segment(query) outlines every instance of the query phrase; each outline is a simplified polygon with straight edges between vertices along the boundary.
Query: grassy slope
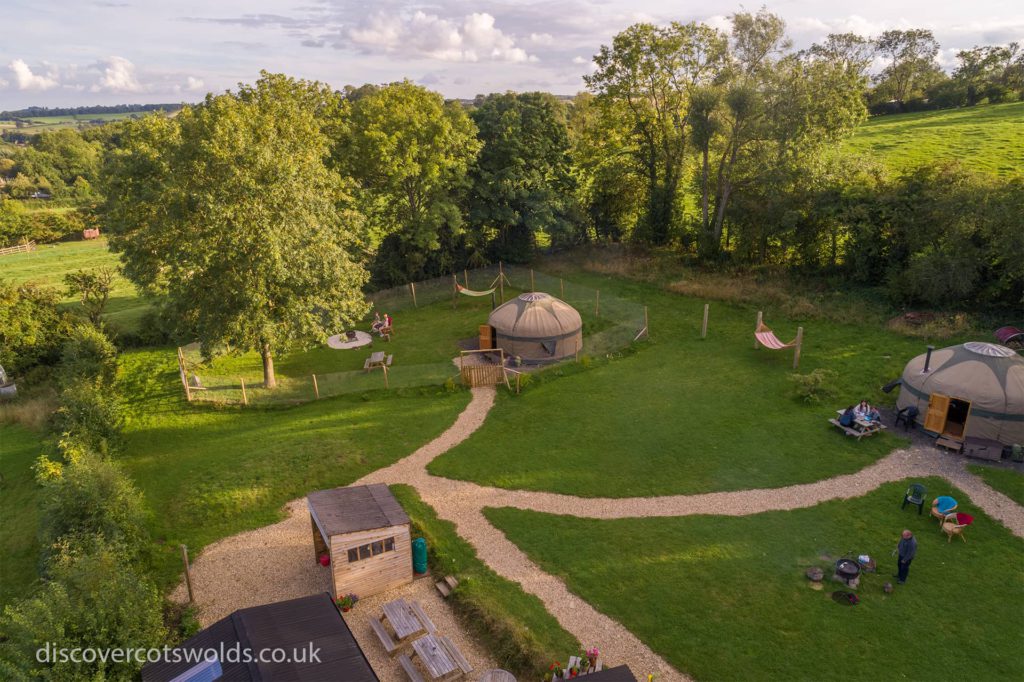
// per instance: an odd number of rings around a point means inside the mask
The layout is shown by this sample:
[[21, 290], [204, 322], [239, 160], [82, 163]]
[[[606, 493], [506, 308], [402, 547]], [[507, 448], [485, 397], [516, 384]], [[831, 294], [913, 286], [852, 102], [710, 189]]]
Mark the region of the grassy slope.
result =
[[523, 679], [538, 676], [549, 661], [563, 658], [581, 648], [579, 642], [561, 627], [536, 596], [526, 594], [518, 584], [498, 576], [479, 559], [471, 545], [459, 537], [453, 525], [437, 518], [432, 508], [425, 504], [411, 487], [401, 485], [391, 487], [413, 522], [414, 532], [427, 540], [431, 567], [436, 575], [456, 575], [461, 582], [450, 600], [467, 627], [481, 636], [502, 668], [515, 670]]
[[1020, 173], [1024, 165], [1024, 102], [990, 105], [959, 109], [872, 117], [846, 145], [846, 149], [874, 157], [899, 170], [943, 160], [957, 160], [971, 169], [999, 174]]
[[[63, 278], [65, 274], [82, 269], [92, 269], [102, 267], [118, 267], [118, 257], [108, 250], [106, 240], [101, 238], [87, 241], [64, 242], [52, 245], [42, 245], [35, 252], [2, 256], [2, 276], [15, 282], [32, 281], [63, 289]], [[118, 274], [108, 304], [105, 319], [120, 329], [136, 329], [141, 317], [148, 309], [148, 304], [139, 297], [133, 285]], [[65, 301], [70, 305], [78, 305], [76, 299], [69, 297]]]
[[[605, 613], [618, 620], [669, 661], [699, 680], [742, 679], [819, 680], [841, 673], [844, 679], [955, 679], [1018, 680], [1024, 677], [1021, 619], [1024, 608], [1024, 542], [979, 512], [967, 543], [949, 542], [929, 517], [898, 509], [905, 482], [888, 484], [862, 498], [829, 502], [809, 509], [741, 517], [695, 517], [598, 521], [507, 509], [487, 510], [487, 516], [546, 570], [564, 578], [571, 590]], [[837, 606], [828, 596], [833, 584], [826, 584], [825, 593], [809, 590], [803, 572], [808, 565], [830, 566], [820, 555], [842, 556], [849, 552], [873, 555], [880, 563], [879, 573], [866, 576], [860, 588], [861, 604], [853, 608]], [[907, 584], [888, 597], [880, 588], [894, 570], [890, 552], [904, 526], [916, 532], [920, 546]], [[968, 497], [937, 478], [924, 480], [931, 491], [946, 491], [964, 501]]]
[[219, 538], [277, 521], [283, 503], [317, 489], [342, 485], [408, 454], [446, 429], [469, 400], [468, 393], [447, 394], [439, 389], [425, 395], [380, 397], [367, 401], [357, 397], [324, 400], [288, 409], [214, 409], [184, 404], [178, 388], [176, 363], [172, 349], [127, 352], [122, 357], [122, 390], [130, 406], [121, 461], [143, 491], [153, 514], [152, 533], [163, 546], [156, 569], [159, 580], [165, 585], [176, 579], [181, 565], [176, 553], [179, 542], [187, 544], [194, 556], [205, 545]]
[[0, 609], [14, 599], [25, 596], [36, 581], [38, 556], [37, 534], [38, 518], [37, 499], [38, 491], [31, 466], [41, 451], [39, 434], [23, 427], [14, 425], [0, 425], [0, 519]]
[[970, 471], [980, 476], [988, 485], [1011, 498], [1024, 507], [1024, 474], [1013, 469], [999, 468], [977, 464], [969, 464], [968, 467]]
[[753, 349], [754, 309], [721, 303], [712, 304], [708, 340], [698, 338], [703, 302], [617, 279], [576, 273], [576, 280], [649, 304], [653, 339], [635, 354], [560, 380], [529, 387], [518, 397], [502, 397], [485, 424], [465, 442], [436, 460], [430, 468], [434, 474], [502, 487], [557, 491], [585, 496], [626, 496], [730, 490], [805, 482], [860, 469], [904, 441], [887, 434], [858, 442], [844, 437], [826, 422], [836, 409], [866, 396], [871, 401], [893, 400], [878, 388], [901, 373], [905, 361], [922, 350], [925, 343], [867, 327], [819, 321], [787, 320], [766, 308], [765, 319], [785, 341], [793, 338], [798, 324], [805, 325], [805, 342], [800, 372], [827, 367], [837, 372], [835, 400], [812, 406], [793, 399], [790, 380], [792, 353]]

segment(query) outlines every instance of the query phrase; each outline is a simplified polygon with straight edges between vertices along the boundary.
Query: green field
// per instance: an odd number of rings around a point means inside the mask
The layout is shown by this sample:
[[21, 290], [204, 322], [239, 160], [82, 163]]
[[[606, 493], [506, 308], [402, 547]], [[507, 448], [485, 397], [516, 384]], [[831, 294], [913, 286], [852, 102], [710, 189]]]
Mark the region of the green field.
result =
[[[485, 511], [487, 517], [546, 571], [563, 578], [570, 590], [621, 623], [680, 670], [699, 680], [819, 680], [837, 676], [852, 680], [1020, 680], [1024, 675], [1024, 657], [1021, 652], [1024, 605], [1024, 541], [966, 503], [976, 521], [967, 531], [968, 541], [948, 543], [932, 518], [898, 508], [906, 482], [892, 482], [861, 498], [831, 501], [808, 509], [740, 517], [705, 516], [600, 521], [502, 508]], [[803, 571], [812, 564], [828, 569], [835, 558], [863, 554], [876, 557], [880, 571], [863, 576], [857, 607], [839, 606], [828, 595], [838, 587], [826, 579], [824, 591], [810, 590]], [[888, 596], [881, 589], [895, 569], [890, 554], [903, 527], [914, 531], [920, 546], [907, 583]], [[967, 496], [940, 479], [924, 479], [929, 489], [967, 500]], [[640, 680], [649, 671], [633, 670]]]
[[1020, 173], [1024, 170], [1024, 101], [1010, 104], [982, 105], [968, 108], [871, 117], [845, 145], [845, 149], [880, 161], [897, 171], [924, 165], [956, 160], [969, 169], [1004, 175]]
[[17, 425], [0, 424], [0, 525], [0, 609], [14, 598], [24, 596], [36, 580], [39, 556], [37, 540], [38, 522], [37, 498], [39, 489], [35, 482], [32, 466], [42, 449], [40, 434]]
[[0, 128], [28, 134], [36, 134], [40, 132], [68, 128], [82, 129], [97, 125], [94, 121], [110, 122], [132, 118], [138, 118], [153, 112], [126, 112], [124, 113], [107, 113], [30, 117], [20, 118], [21, 126], [14, 120], [0, 120]]
[[[36, 251], [0, 257], [0, 276], [18, 283], [32, 281], [64, 289], [63, 278], [65, 274], [78, 270], [118, 266], [118, 257], [108, 250], [106, 239], [101, 238], [96, 240], [65, 242], [49, 245], [40, 245]], [[142, 316], [149, 308], [149, 304], [139, 297], [133, 285], [118, 274], [107, 306], [105, 320], [116, 329], [130, 331], [137, 329]], [[77, 300], [67, 296], [64, 301], [71, 307], [79, 306]]]

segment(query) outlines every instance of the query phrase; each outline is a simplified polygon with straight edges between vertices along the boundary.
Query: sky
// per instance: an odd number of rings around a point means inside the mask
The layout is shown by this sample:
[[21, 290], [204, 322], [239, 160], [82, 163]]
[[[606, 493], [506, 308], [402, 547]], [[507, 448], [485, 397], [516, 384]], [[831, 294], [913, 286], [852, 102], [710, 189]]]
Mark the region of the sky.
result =
[[[726, 29], [730, 13], [743, 10], [757, 11], [759, 4], [708, 3], [691, 0], [435, 0], [431, 2], [379, 0], [0, 0], [0, 110], [45, 106], [198, 101], [208, 92], [220, 92], [257, 79], [261, 69], [325, 82], [335, 87], [409, 79], [452, 97], [470, 98], [480, 93], [537, 90], [569, 95], [584, 89], [583, 76], [592, 69], [591, 57], [618, 32], [636, 22], [702, 21]], [[928, 28], [943, 46], [938, 60], [946, 68], [954, 67], [956, 51], [982, 44], [1024, 43], [1024, 3], [1019, 1], [837, 0], [826, 2], [776, 0], [764, 4], [785, 20], [795, 48], [806, 47], [830, 33], [853, 32], [870, 37], [892, 28]]]

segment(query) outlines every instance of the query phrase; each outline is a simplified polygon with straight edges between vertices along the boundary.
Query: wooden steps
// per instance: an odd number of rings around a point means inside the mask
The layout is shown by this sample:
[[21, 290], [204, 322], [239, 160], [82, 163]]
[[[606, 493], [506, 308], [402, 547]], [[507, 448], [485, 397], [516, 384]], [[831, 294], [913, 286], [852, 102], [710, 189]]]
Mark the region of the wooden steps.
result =
[[438, 590], [443, 597], [447, 598], [458, 585], [458, 581], [454, 576], [448, 575], [441, 581], [436, 582], [435, 585]]

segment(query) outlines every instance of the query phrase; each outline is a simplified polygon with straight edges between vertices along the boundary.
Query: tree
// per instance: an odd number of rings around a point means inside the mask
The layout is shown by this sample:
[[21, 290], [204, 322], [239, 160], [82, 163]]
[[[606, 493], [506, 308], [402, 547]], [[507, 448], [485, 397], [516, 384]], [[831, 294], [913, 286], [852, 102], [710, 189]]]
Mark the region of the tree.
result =
[[238, 350], [257, 350], [262, 358], [265, 387], [276, 387], [273, 355], [350, 325], [368, 309], [360, 290], [368, 275], [352, 256], [353, 245], [361, 238], [342, 220], [349, 200], [341, 177], [324, 164], [329, 152], [328, 132], [340, 128], [340, 98], [325, 85], [264, 73], [257, 83], [219, 96], [208, 95], [202, 104], [185, 108], [173, 119], [152, 115], [125, 127], [121, 147], [111, 152], [106, 169], [107, 202], [104, 210], [111, 236], [110, 247], [123, 254], [125, 275], [144, 291], [165, 294], [170, 317], [179, 320], [179, 332], [195, 334], [207, 355], [223, 342]]
[[916, 92], [920, 92], [933, 83], [942, 72], [934, 61], [940, 47], [931, 30], [919, 29], [885, 31], [875, 42], [878, 53], [888, 60], [888, 64], [875, 79], [881, 93], [902, 105], [906, 104]]
[[1004, 100], [1015, 88], [1013, 81], [1013, 66], [1020, 50], [1018, 43], [1011, 43], [1006, 46], [977, 46], [970, 50], [962, 50], [957, 53], [958, 66], [953, 75], [953, 79], [965, 87], [967, 104], [974, 105], [983, 99], [988, 98], [990, 102], [998, 102]]
[[88, 319], [95, 325], [99, 324], [113, 286], [115, 271], [107, 266], [89, 271], [85, 270], [79, 270], [65, 275], [64, 282], [70, 296], [78, 296]]
[[475, 127], [459, 103], [445, 103], [441, 95], [404, 80], [379, 88], [361, 88], [350, 93], [354, 97], [347, 120], [348, 126], [334, 151], [335, 164], [342, 173], [355, 179], [358, 204], [368, 223], [368, 248], [372, 253], [388, 235], [398, 235], [404, 251], [405, 272], [387, 274], [387, 279], [412, 279], [422, 274], [430, 252], [438, 249], [441, 227], [457, 231], [463, 226], [459, 194], [467, 187], [466, 172], [480, 148]]
[[567, 240], [572, 202], [572, 181], [569, 170], [569, 145], [565, 106], [550, 94], [536, 92], [495, 94], [478, 99], [471, 116], [479, 131], [478, 136], [484, 146], [469, 173], [472, 184], [469, 213], [470, 222], [479, 234], [494, 234], [490, 239], [492, 256], [503, 260], [526, 261], [531, 257], [536, 233], [541, 232], [549, 235], [555, 243]]
[[58, 309], [61, 298], [60, 294], [54, 289], [30, 283], [16, 285], [0, 279], [0, 364], [11, 372], [21, 371], [39, 363], [48, 363], [54, 361], [61, 344], [68, 333], [70, 326], [66, 314]]

